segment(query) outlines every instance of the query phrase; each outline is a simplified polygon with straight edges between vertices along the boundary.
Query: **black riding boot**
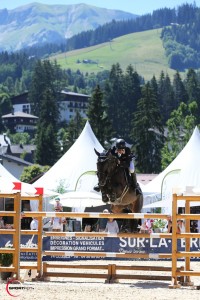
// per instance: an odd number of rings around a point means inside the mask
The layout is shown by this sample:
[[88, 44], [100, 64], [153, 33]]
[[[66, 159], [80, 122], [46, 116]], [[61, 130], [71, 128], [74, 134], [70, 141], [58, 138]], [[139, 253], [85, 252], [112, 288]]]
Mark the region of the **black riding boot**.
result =
[[134, 190], [137, 188], [137, 181], [135, 172], [133, 173], [131, 173], [131, 185]]
[[98, 183], [97, 186], [96, 184], [93, 188], [96, 192], [100, 192], [100, 188]]
[[133, 173], [131, 173], [131, 185], [134, 190], [136, 190], [136, 195], [142, 194], [142, 191], [138, 183], [137, 184], [137, 180], [135, 172]]

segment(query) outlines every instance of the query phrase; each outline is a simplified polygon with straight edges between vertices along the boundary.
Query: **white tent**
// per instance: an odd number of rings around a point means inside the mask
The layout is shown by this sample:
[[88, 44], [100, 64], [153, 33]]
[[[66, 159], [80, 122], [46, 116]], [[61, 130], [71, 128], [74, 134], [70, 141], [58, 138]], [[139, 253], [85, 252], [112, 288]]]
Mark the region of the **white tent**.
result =
[[196, 127], [193, 132], [192, 136], [184, 148], [179, 154], [166, 169], [162, 172], [151, 182], [144, 187], [144, 193], [149, 194], [153, 193], [156, 195], [160, 194], [160, 198], [164, 201], [169, 201], [169, 206], [171, 205], [172, 193], [172, 188], [179, 188], [180, 192], [184, 192], [189, 185], [197, 189], [200, 185], [200, 168], [198, 167], [200, 164], [200, 133], [197, 127]]
[[[22, 196], [29, 198], [29, 196], [36, 196], [36, 195], [41, 193], [40, 187], [36, 186], [35, 188], [32, 184], [21, 182], [16, 178], [1, 164], [0, 165], [0, 193], [3, 194], [13, 194], [17, 192], [20, 192]], [[44, 196], [54, 196], [58, 194], [58, 193], [46, 189], [42, 189], [42, 192]], [[31, 200], [30, 203], [31, 209], [33, 210], [37, 209], [38, 203], [39, 202], [35, 200]]]
[[94, 186], [97, 182], [96, 171], [96, 167], [97, 157], [94, 151], [94, 148], [100, 152], [102, 152], [103, 148], [95, 136], [90, 126], [89, 122], [87, 122], [82, 132], [76, 141], [71, 147], [50, 169], [40, 178], [32, 185], [36, 186], [40, 186], [52, 190], [57, 190], [60, 185], [67, 191], [81, 190], [82, 191], [92, 191]]

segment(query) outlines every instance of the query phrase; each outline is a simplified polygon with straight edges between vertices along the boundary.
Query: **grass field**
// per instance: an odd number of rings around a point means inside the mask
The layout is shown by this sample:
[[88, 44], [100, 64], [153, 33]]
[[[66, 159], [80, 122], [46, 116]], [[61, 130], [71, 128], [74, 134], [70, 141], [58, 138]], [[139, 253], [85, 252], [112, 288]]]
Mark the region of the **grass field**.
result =
[[[103, 70], [110, 70], [112, 65], [118, 62], [124, 71], [130, 63], [138, 73], [139, 75], [143, 76], [145, 80], [150, 80], [154, 74], [158, 80], [159, 77], [162, 70], [172, 78], [175, 71], [169, 68], [160, 37], [161, 29], [152, 30], [130, 34], [114, 39], [110, 42], [101, 44], [95, 46], [72, 51], [64, 53], [51, 57], [51, 59], [56, 59], [58, 63], [61, 67], [66, 69], [69, 68], [75, 71], [78, 69], [84, 73], [88, 72], [89, 73], [93, 72], [96, 73]], [[83, 60], [90, 60], [96, 62], [88, 64], [82, 63]], [[77, 63], [78, 59], [81, 63]]]

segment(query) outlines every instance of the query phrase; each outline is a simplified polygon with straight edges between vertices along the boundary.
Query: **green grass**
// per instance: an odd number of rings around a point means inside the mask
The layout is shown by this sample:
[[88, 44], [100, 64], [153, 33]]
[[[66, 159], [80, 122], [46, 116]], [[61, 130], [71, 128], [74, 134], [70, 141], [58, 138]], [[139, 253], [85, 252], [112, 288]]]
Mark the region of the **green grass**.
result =
[[[51, 57], [51, 59], [56, 59], [58, 63], [61, 67], [66, 69], [69, 68], [75, 71], [78, 69], [84, 73], [88, 72], [89, 73], [93, 72], [96, 73], [103, 70], [110, 70], [113, 64], [119, 63], [122, 69], [125, 70], [130, 63], [138, 73], [139, 75], [143, 76], [145, 80], [151, 80], [154, 74], [158, 80], [159, 77], [162, 70], [172, 78], [175, 71], [169, 68], [160, 36], [161, 29], [154, 29], [156, 30], [151, 30], [127, 35], [114, 39], [110, 42], [101, 44], [95, 46], [72, 51], [64, 53]], [[98, 64], [82, 64], [84, 63], [77, 64], [77, 60], [83, 61], [81, 60], [88, 59], [98, 62]]]

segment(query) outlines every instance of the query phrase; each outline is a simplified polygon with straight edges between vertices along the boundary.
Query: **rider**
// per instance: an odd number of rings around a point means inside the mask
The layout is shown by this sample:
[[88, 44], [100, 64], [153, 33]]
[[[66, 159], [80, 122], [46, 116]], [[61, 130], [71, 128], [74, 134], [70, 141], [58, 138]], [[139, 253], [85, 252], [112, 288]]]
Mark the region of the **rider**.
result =
[[116, 156], [118, 159], [121, 166], [128, 170], [128, 174], [130, 174], [130, 183], [131, 187], [135, 190], [137, 187], [137, 181], [136, 177], [134, 164], [133, 160], [134, 156], [131, 152], [130, 148], [126, 146], [126, 143], [124, 139], [118, 139], [116, 142], [116, 146], [114, 146], [111, 150], [112, 155]]
[[[135, 190], [138, 186], [135, 171], [133, 159], [134, 156], [133, 155], [131, 152], [130, 148], [126, 146], [126, 143], [124, 139], [118, 139], [116, 142], [116, 146], [114, 146], [111, 150], [111, 154], [117, 157], [121, 166], [128, 170], [127, 171], [128, 175], [130, 174], [130, 182], [129, 180], [131, 187]], [[94, 190], [99, 192], [100, 190], [99, 184], [97, 184], [94, 188]], [[102, 192], [102, 196], [104, 196], [103, 194]], [[106, 198], [106, 194], [105, 197], [103, 198]], [[109, 201], [107, 200], [108, 201], [103, 201], [105, 202]]]

